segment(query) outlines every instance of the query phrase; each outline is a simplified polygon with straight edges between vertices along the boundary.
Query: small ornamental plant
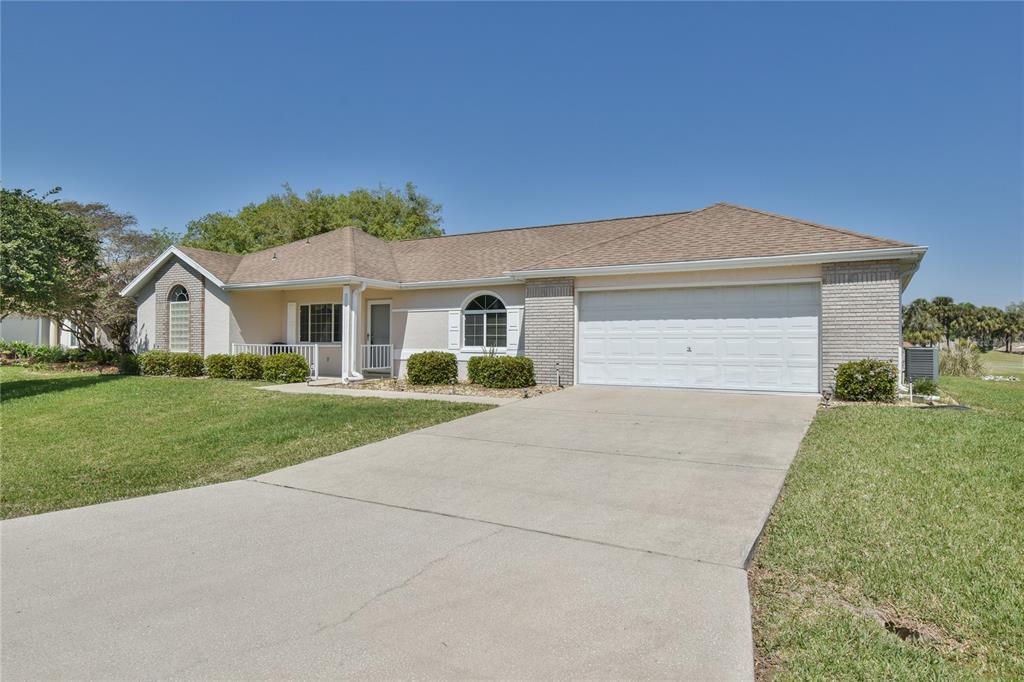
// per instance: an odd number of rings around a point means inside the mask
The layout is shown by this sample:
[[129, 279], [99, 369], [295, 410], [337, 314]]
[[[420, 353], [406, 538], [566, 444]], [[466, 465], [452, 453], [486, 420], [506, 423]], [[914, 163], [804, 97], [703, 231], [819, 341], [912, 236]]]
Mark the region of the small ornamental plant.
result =
[[418, 385], [449, 384], [455, 383], [458, 378], [458, 366], [455, 354], [439, 351], [427, 351], [410, 355], [407, 361], [407, 376], [409, 383]]

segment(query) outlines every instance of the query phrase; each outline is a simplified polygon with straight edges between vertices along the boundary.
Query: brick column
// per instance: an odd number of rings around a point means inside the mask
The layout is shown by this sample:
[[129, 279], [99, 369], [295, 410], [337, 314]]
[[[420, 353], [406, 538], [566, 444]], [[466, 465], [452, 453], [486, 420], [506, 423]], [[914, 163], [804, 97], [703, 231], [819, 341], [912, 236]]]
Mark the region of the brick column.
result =
[[822, 386], [829, 389], [834, 388], [834, 370], [843, 362], [868, 358], [890, 361], [898, 365], [901, 348], [901, 297], [900, 266], [895, 260], [828, 264], [823, 266], [821, 296]]
[[574, 280], [570, 278], [547, 278], [527, 280], [523, 327], [525, 338], [525, 355], [533, 359], [537, 383], [554, 384], [558, 375], [564, 385], [572, 385], [574, 378], [574, 340], [575, 336], [574, 299]]

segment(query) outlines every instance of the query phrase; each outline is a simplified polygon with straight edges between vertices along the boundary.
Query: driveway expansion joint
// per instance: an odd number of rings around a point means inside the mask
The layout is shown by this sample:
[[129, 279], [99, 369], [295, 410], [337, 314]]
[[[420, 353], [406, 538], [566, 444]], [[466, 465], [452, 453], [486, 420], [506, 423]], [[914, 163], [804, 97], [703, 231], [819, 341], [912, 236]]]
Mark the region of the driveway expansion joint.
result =
[[743, 567], [694, 557], [688, 557], [639, 547], [635, 547], [575, 536], [472, 517], [378, 501], [260, 480], [256, 478], [245, 479], [250, 482], [294, 491], [331, 497], [344, 500], [380, 506], [412, 512], [428, 514], [465, 521], [479, 523], [509, 529], [602, 546], [622, 550], [658, 556], [681, 561], [747, 572]]

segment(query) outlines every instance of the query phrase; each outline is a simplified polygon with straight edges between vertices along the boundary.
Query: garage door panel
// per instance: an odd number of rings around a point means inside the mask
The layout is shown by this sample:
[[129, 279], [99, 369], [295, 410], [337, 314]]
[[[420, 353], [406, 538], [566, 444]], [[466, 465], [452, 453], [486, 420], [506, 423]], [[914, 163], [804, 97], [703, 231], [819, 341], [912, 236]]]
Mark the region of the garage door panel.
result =
[[818, 390], [819, 372], [818, 330], [820, 293], [817, 284], [778, 285], [582, 292], [580, 302], [580, 380], [585, 383], [598, 383], [813, 392]]

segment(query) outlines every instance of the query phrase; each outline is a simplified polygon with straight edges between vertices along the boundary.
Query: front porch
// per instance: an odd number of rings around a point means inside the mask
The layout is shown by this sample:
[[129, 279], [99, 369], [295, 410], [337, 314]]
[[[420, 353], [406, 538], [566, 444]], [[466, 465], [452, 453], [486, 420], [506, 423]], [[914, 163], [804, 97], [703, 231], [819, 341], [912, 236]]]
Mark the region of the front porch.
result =
[[300, 354], [309, 364], [311, 380], [330, 378], [346, 383], [367, 378], [389, 377], [394, 374], [394, 350], [391, 340], [391, 306], [386, 291], [369, 293], [358, 285], [308, 288], [289, 288], [230, 291], [231, 331], [230, 354], [253, 353], [264, 357], [286, 352]]

